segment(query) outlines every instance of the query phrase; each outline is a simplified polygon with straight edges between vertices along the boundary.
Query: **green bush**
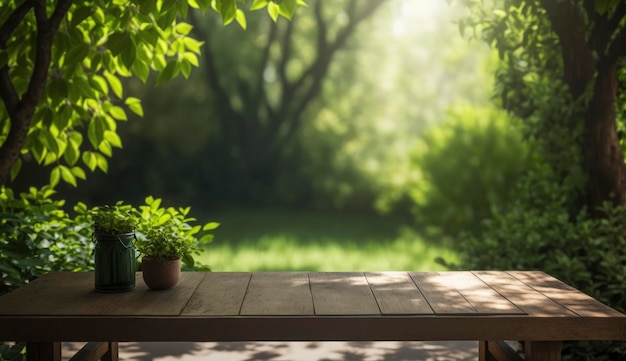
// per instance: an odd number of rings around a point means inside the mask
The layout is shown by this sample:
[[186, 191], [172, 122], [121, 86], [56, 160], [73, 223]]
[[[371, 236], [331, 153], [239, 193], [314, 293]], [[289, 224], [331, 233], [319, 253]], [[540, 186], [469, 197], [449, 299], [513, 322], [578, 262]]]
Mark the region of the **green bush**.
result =
[[0, 266], [0, 294], [5, 293], [49, 271], [84, 271], [93, 269], [93, 260], [91, 254], [95, 246], [91, 240], [92, 224], [86, 216], [72, 218], [63, 209], [64, 201], [50, 198], [55, 192], [47, 186], [40, 189], [30, 188], [29, 192], [15, 196], [10, 188], [0, 188]]
[[[626, 312], [626, 235], [626, 206], [614, 207], [606, 203], [600, 211], [604, 217], [593, 219], [585, 208], [573, 213], [564, 188], [555, 182], [550, 182], [546, 167], [543, 171], [537, 170], [520, 183], [517, 203], [500, 212], [495, 212], [492, 219], [484, 223], [484, 232], [478, 237], [468, 237], [459, 242], [462, 251], [461, 266], [452, 267], [467, 269], [541, 270], [577, 288], [621, 312]], [[563, 360], [617, 360], [626, 358], [626, 344], [611, 342], [579, 342], [565, 344]]]
[[412, 160], [416, 175], [409, 194], [414, 203], [413, 212], [419, 224], [437, 227], [447, 234], [456, 235], [464, 231], [477, 232], [480, 228], [483, 220], [491, 217], [493, 208], [510, 202], [514, 183], [527, 168], [528, 148], [522, 141], [520, 133], [506, 113], [493, 107], [478, 107], [466, 105], [453, 107], [448, 113], [446, 121], [425, 132], [419, 145], [412, 154]]

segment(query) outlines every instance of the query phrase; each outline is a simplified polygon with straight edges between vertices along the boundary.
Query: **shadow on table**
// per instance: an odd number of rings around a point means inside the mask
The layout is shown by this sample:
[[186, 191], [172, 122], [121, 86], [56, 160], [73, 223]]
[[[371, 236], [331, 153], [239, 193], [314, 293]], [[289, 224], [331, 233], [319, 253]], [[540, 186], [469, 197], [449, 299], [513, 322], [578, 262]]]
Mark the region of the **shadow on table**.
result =
[[[469, 341], [456, 341], [452, 342], [211, 342], [207, 343], [185, 342], [168, 342], [120, 343], [120, 360], [131, 361], [283, 361], [289, 360], [312, 361], [350, 361], [354, 360], [375, 361], [472, 361], [477, 359], [477, 343]], [[83, 345], [79, 343], [64, 343], [64, 359], [67, 360]]]

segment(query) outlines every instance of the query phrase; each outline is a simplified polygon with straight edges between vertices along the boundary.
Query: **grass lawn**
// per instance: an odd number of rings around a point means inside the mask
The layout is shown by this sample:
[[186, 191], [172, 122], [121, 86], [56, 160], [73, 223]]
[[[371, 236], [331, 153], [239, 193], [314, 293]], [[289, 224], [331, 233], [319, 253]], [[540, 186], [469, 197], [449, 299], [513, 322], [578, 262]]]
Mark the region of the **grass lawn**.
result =
[[442, 257], [448, 261], [456, 261], [456, 253], [444, 245], [425, 239], [400, 222], [383, 218], [340, 214], [327, 214], [271, 209], [237, 209], [224, 210], [201, 221], [214, 220], [222, 223], [215, 233], [215, 241], [207, 246], [199, 261], [210, 266], [213, 271], [378, 271], [404, 270], [432, 271], [445, 269], [434, 261], [436, 257]]

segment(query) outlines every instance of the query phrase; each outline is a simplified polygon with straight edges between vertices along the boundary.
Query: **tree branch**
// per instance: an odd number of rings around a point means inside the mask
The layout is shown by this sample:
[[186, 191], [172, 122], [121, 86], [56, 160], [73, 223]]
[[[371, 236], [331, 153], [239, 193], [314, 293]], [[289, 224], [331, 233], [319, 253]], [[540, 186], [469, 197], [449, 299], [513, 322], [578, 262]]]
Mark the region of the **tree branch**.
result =
[[[19, 105], [19, 96], [10, 78], [8, 65], [6, 65], [0, 69], [0, 97], [4, 102], [10, 118], [14, 118], [16, 115], [17, 109]], [[7, 19], [4, 24], [0, 27], [0, 49], [6, 50], [8, 41], [11, 35], [25, 16], [33, 6], [33, 2], [31, 0], [27, 0], [19, 5]]]
[[[308, 68], [306, 72], [298, 81], [297, 85], [292, 93], [299, 91], [302, 95], [296, 105], [292, 107], [291, 114], [287, 117], [291, 120], [287, 126], [287, 131], [277, 144], [276, 149], [280, 149], [288, 140], [294, 136], [301, 127], [303, 118], [302, 115], [309, 104], [320, 93], [322, 86], [322, 82], [326, 76], [333, 57], [339, 49], [344, 46], [347, 40], [352, 34], [358, 24], [373, 14], [377, 8], [383, 4], [386, 0], [367, 2], [368, 5], [359, 14], [356, 5], [358, 0], [353, 0], [348, 4], [349, 23], [342, 29], [341, 29], [333, 41], [329, 42], [326, 41], [326, 30], [325, 23], [322, 18], [321, 9], [316, 8], [316, 17], [319, 23], [318, 26], [321, 30], [318, 34], [318, 52], [317, 57], [313, 64]], [[304, 89], [307, 83], [308, 87]], [[309, 81], [305, 82], [308, 77]]]
[[48, 75], [51, 61], [51, 50], [54, 38], [56, 34], [61, 21], [69, 9], [73, 1], [71, 0], [59, 0], [53, 13], [49, 20], [46, 15], [46, 0], [38, 0], [34, 2], [34, 7], [37, 26], [37, 36], [33, 71], [26, 91], [22, 96], [20, 107], [30, 113], [29, 122], [43, 93]]
[[267, 97], [265, 93], [264, 82], [264, 76], [269, 60], [271, 46], [275, 39], [277, 35], [277, 23], [272, 21], [270, 24], [270, 29], [268, 39], [259, 62], [257, 66], [256, 92], [255, 93], [257, 99], [262, 99], [267, 100]]
[[626, 2], [620, 2], [617, 6], [609, 22], [609, 26], [611, 30], [611, 34], [615, 36], [607, 51], [607, 56], [610, 63], [616, 62], [620, 58], [626, 56], [626, 50], [623, 45], [626, 41], [626, 25], [620, 25], [626, 16]]
[[277, 71], [283, 92], [289, 91], [289, 81], [287, 78], [286, 68], [289, 60], [292, 54], [292, 37], [294, 26], [294, 19], [293, 19], [287, 23], [287, 27], [283, 35], [282, 42], [282, 52], [280, 60], [278, 63], [278, 71]]
[[229, 146], [236, 144], [235, 140], [238, 136], [237, 132], [243, 128], [241, 117], [237, 113], [234, 109], [227, 91], [220, 85], [219, 76], [215, 63], [215, 56], [212, 51], [210, 35], [201, 30], [200, 23], [197, 18], [195, 11], [189, 11], [188, 15], [190, 22], [193, 26], [193, 32], [198, 39], [204, 42], [202, 55], [201, 58], [204, 62], [204, 67], [207, 73], [207, 82], [209, 90], [215, 97], [215, 102], [217, 107], [218, 119], [224, 135]]
[[26, 0], [15, 9], [14, 11], [7, 19], [0, 29], [0, 49], [6, 49], [6, 43], [10, 37], [13, 32], [17, 27], [24, 17], [30, 10], [33, 6], [33, 0]]
[[[34, 65], [27, 89], [15, 107], [15, 90], [11, 82], [6, 65], [0, 72], [0, 82], [2, 86], [2, 96], [4, 101], [8, 101], [7, 108], [13, 105], [12, 110], [8, 110], [11, 118], [11, 125], [5, 141], [0, 148], [0, 183], [4, 184], [7, 180], [11, 169], [18, 157], [25, 142], [36, 107], [43, 94], [47, 80], [52, 56], [52, 45], [59, 26], [72, 4], [72, 0], [59, 0], [50, 18], [47, 17], [45, 0], [32, 1], [35, 12], [37, 35], [36, 40]], [[29, 6], [24, 3], [17, 9], [20, 9], [12, 20], [16, 25], [3, 24], [3, 29], [15, 29], [23, 19], [27, 12], [25, 8]]]
[[626, 56], [626, 48], [622, 45], [626, 43], [626, 28], [622, 28], [616, 36], [614, 40], [611, 44], [607, 52], [607, 59], [609, 63], [615, 63], [618, 59]]

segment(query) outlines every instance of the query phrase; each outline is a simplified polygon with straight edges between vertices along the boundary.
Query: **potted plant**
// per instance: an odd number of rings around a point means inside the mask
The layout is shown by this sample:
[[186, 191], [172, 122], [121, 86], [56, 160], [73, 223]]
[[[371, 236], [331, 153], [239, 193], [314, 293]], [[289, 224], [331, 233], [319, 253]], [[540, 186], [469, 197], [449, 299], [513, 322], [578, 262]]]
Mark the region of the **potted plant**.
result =
[[211, 221], [203, 226], [198, 225], [194, 226], [189, 225], [196, 219], [187, 216], [191, 208], [164, 208], [160, 207], [161, 200], [147, 197], [145, 206], [140, 207], [141, 211], [140, 233], [136, 239], [135, 243], [138, 250], [142, 256], [141, 267], [144, 281], [149, 288], [156, 289], [166, 289], [176, 286], [180, 280], [181, 266], [185, 266], [189, 269], [196, 269], [195, 262], [193, 255], [200, 254], [202, 244], [211, 242], [213, 234], [204, 234], [201, 238], [197, 238], [199, 232], [215, 229], [219, 224]]
[[131, 206], [119, 202], [114, 206], [106, 206], [93, 208], [90, 212], [93, 223], [93, 238], [96, 243], [94, 252], [95, 258], [95, 290], [102, 292], [122, 292], [132, 290], [135, 286], [135, 254], [134, 241], [136, 237], [135, 232], [139, 217], [138, 211]]

